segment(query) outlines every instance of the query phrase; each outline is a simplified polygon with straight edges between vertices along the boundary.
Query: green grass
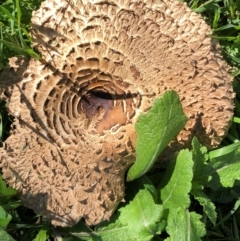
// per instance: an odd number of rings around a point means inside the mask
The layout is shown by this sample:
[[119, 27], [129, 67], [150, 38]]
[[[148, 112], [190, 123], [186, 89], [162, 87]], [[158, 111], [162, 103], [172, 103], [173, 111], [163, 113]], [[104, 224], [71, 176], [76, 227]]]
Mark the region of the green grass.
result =
[[[215, 161], [221, 162], [223, 154], [227, 157], [231, 155], [230, 161], [235, 158], [237, 163], [240, 140], [240, 0], [188, 0], [187, 3], [195, 12], [202, 14], [205, 20], [214, 30], [212, 38], [218, 39], [222, 47], [222, 53], [227, 62], [232, 66], [232, 74], [234, 78], [233, 86], [236, 93], [235, 104], [235, 113], [232, 126], [229, 131], [227, 136], [218, 149], [207, 153], [208, 155], [205, 172], [207, 173], [208, 167], [215, 168]], [[93, 232], [100, 235], [101, 227], [90, 229], [81, 221], [77, 226], [72, 229], [63, 229], [52, 227], [50, 224], [27, 208], [23, 207], [15, 191], [10, 188], [6, 187], [2, 179], [0, 179], [0, 204], [2, 208], [0, 211], [0, 239], [4, 235], [4, 240], [13, 240], [12, 237], [16, 240], [28, 241], [35, 240], [39, 241], [52, 240], [56, 237], [56, 240], [100, 240], [102, 239], [94, 239]], [[222, 182], [215, 183], [207, 182], [192, 182], [192, 184], [202, 186], [205, 194], [207, 195], [209, 201], [205, 206], [196, 201], [196, 193], [191, 193], [191, 203], [188, 207], [189, 212], [195, 212], [199, 214], [206, 230], [206, 235], [201, 239], [206, 241], [225, 240], [240, 240], [240, 181], [235, 181], [233, 187], [229, 187], [223, 183], [226, 181], [223, 176]], [[0, 0], [0, 69], [7, 65], [8, 59], [13, 56], [17, 56], [22, 55], [28, 58], [33, 57], [40, 60], [39, 54], [31, 47], [32, 43], [28, 31], [32, 11], [38, 8], [40, 4], [41, 0], [27, 0], [23, 1], [17, 0], [10, 0], [4, 1]], [[0, 141], [3, 141], [9, 134], [11, 119], [6, 113], [7, 104], [2, 100], [0, 100]], [[147, 176], [155, 186], [159, 186], [159, 169], [157, 174], [152, 170]], [[215, 206], [217, 215], [215, 224], [211, 222], [209, 216], [213, 218], [203, 207], [211, 209], [211, 203]], [[163, 217], [161, 222], [163, 226], [161, 235], [156, 235], [152, 240], [164, 240], [167, 236]], [[125, 207], [121, 207], [121, 215], [119, 221], [124, 222], [124, 213], [132, 211], [135, 207], [130, 205]], [[127, 184], [127, 190], [133, 190], [136, 194], [136, 185], [142, 186], [137, 182]], [[166, 167], [165, 163], [160, 168], [164, 175]], [[161, 208], [159, 203], [157, 207], [151, 204], [154, 209]], [[171, 216], [167, 222], [173, 221], [175, 217]], [[130, 193], [127, 192], [126, 200], [129, 200]], [[200, 225], [195, 216], [194, 223]], [[199, 149], [199, 156], [205, 152]], [[168, 177], [169, 185], [172, 178]], [[103, 227], [108, 228], [107, 224], [103, 224]], [[191, 172], [190, 167], [186, 173]], [[233, 170], [233, 176], [237, 171]], [[171, 168], [167, 166], [167, 171]], [[59, 239], [61, 235], [64, 239]], [[106, 240], [103, 236], [102, 241]], [[215, 185], [219, 185], [218, 189]]]
[[20, 0], [13, 1], [4, 1], [0, 6], [0, 65], [0, 69], [7, 64], [8, 58], [17, 55], [22, 55], [28, 57], [34, 57], [40, 60], [40, 56], [31, 48], [31, 39], [27, 30], [30, 25], [30, 20], [32, 11], [38, 8], [41, 1], [37, 0], [33, 1], [18, 1]]

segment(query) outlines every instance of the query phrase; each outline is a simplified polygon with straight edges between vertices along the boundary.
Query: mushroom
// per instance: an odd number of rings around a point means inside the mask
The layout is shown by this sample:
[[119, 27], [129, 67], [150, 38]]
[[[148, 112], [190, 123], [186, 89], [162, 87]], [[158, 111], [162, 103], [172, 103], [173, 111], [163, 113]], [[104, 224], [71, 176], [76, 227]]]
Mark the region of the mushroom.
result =
[[188, 121], [185, 127], [167, 149], [168, 153], [189, 145], [193, 136], [197, 136], [201, 143], [209, 148], [217, 147], [226, 134], [233, 115], [233, 99], [232, 78], [229, 72], [229, 67], [222, 59], [219, 44], [210, 38], [211, 30], [201, 17], [188, 8], [186, 4], [173, 0], [113, 0], [74, 0], [70, 1], [46, 0], [37, 11], [33, 12], [31, 33], [34, 45], [42, 56], [42, 61], [17, 57], [11, 58], [9, 64], [0, 75], [1, 88], [8, 103], [9, 112], [16, 117], [12, 127], [11, 134], [0, 149], [1, 165], [4, 179], [20, 192], [24, 205], [47, 218], [55, 225], [71, 226], [83, 217], [88, 225], [95, 225], [110, 218], [119, 203], [124, 200], [124, 176], [126, 169], [135, 161], [135, 145], [136, 135], [134, 127], [140, 113], [145, 113], [151, 106], [155, 98], [159, 97], [167, 90], [174, 89], [179, 95]]

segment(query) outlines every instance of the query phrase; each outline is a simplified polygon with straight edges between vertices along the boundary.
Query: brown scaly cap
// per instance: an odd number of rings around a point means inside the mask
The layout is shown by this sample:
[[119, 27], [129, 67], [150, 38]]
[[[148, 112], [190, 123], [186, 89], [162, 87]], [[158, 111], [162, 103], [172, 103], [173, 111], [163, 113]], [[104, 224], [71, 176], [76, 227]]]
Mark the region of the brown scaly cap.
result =
[[33, 13], [31, 32], [35, 46], [41, 54], [44, 61], [26, 60], [19, 58], [10, 59], [9, 67], [0, 74], [1, 88], [5, 90], [5, 97], [9, 103], [9, 111], [16, 116], [11, 135], [4, 143], [4, 147], [0, 149], [1, 165], [4, 177], [8, 183], [19, 191], [24, 204], [52, 221], [54, 225], [67, 226], [75, 224], [82, 216], [90, 226], [109, 218], [119, 203], [124, 197], [124, 173], [135, 158], [134, 148], [136, 136], [134, 126], [140, 113], [146, 112], [151, 106], [155, 98], [161, 96], [167, 89], [174, 89], [179, 94], [188, 122], [171, 146], [175, 149], [188, 146], [193, 136], [197, 136], [200, 141], [209, 148], [217, 147], [226, 134], [233, 114], [233, 102], [232, 77], [228, 72], [229, 68], [220, 55], [219, 45], [208, 36], [212, 32], [201, 17], [192, 11], [184, 4], [174, 0], [113, 0], [75, 0], [69, 1], [49, 0], [44, 2], [39, 10]]

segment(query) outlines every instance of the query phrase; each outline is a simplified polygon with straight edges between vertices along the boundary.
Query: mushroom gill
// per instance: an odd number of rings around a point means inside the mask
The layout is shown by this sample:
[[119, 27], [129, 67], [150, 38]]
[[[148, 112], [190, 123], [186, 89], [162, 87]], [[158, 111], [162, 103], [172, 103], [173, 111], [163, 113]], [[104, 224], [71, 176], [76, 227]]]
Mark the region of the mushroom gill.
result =
[[94, 225], [109, 218], [118, 205], [124, 198], [124, 172], [135, 159], [135, 143], [136, 135], [134, 127], [140, 113], [146, 112], [152, 105], [154, 98], [159, 97], [167, 90], [174, 89], [179, 95], [188, 121], [184, 129], [171, 144], [167, 151], [188, 146], [193, 136], [197, 136], [201, 143], [210, 148], [217, 147], [226, 134], [233, 114], [233, 92], [231, 84], [232, 80], [228, 66], [221, 58], [219, 45], [209, 37], [211, 31], [200, 15], [193, 12], [184, 4], [174, 0], [90, 0], [74, 0], [70, 1], [47, 0], [33, 13], [31, 33], [34, 45], [42, 55], [43, 61], [12, 58], [0, 76], [0, 86], [8, 103], [9, 111], [16, 117], [12, 127], [11, 134], [0, 150], [2, 172], [6, 181], [20, 192], [24, 205], [47, 218], [55, 225], [68, 226], [75, 224], [82, 216], [89, 225]]

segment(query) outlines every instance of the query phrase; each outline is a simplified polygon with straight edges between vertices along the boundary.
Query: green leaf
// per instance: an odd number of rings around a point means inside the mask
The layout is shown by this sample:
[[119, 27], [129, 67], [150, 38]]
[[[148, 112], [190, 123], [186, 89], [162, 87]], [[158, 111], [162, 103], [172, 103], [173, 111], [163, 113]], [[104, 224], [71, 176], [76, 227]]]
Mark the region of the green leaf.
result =
[[145, 175], [142, 176], [142, 177], [138, 179], [141, 182], [145, 189], [147, 189], [151, 194], [156, 204], [157, 202], [158, 204], [159, 197], [158, 192], [156, 188], [152, 183], [149, 178]]
[[209, 181], [208, 186], [215, 190], [217, 190], [222, 185], [224, 187], [233, 187], [234, 183], [236, 180], [240, 180], [240, 152], [240, 148], [238, 148], [238, 149], [225, 155], [220, 156], [212, 159], [210, 159], [208, 167], [206, 169], [205, 174], [206, 176], [210, 176], [211, 178], [210, 183]]
[[4, 229], [0, 227], [0, 240], [5, 241], [15, 241]]
[[16, 200], [18, 201], [9, 201], [8, 203], [0, 205], [7, 211], [12, 210], [12, 209], [16, 209], [18, 207], [22, 205], [22, 201], [20, 200]]
[[79, 240], [96, 241], [110, 241], [114, 240], [129, 241], [136, 241], [136, 239], [135, 239], [130, 236], [128, 236], [129, 229], [128, 228], [126, 225], [122, 225], [118, 220], [116, 223], [108, 225], [107, 227], [103, 228], [102, 229], [95, 232], [89, 233], [72, 233], [74, 236], [79, 238]]
[[216, 28], [213, 30], [214, 32], [218, 31], [227, 30], [225, 29], [233, 28], [239, 30], [240, 28], [240, 26], [234, 25], [230, 23], [227, 24], [218, 28]]
[[9, 223], [10, 222], [12, 218], [10, 214], [8, 214], [0, 205], [0, 227], [2, 228], [6, 228]]
[[160, 234], [162, 229], [165, 227], [165, 223], [160, 221], [163, 214], [163, 209], [161, 205], [155, 204], [154, 200], [150, 192], [146, 189], [139, 191], [132, 201], [124, 207], [120, 208], [119, 211], [120, 213], [117, 219], [110, 223], [106, 226], [101, 227], [97, 227], [94, 232], [71, 233], [71, 234], [84, 240], [99, 240], [110, 241], [114, 240], [129, 241], [148, 241], [157, 234]]
[[47, 222], [40, 230], [37, 235], [35, 239], [32, 241], [46, 241], [49, 237], [50, 230], [50, 226]]
[[237, 37], [233, 36], [222, 36], [212, 35], [211, 38], [221, 40], [233, 41], [237, 39]]
[[207, 179], [204, 175], [203, 177], [204, 171], [207, 165], [206, 161], [208, 160], [207, 148], [201, 145], [195, 136], [192, 141], [192, 145], [193, 151], [192, 149], [194, 165], [193, 168], [194, 176], [193, 180], [197, 182], [197, 183], [201, 183], [205, 184], [207, 181]]
[[159, 187], [160, 189], [160, 197], [162, 201], [164, 208], [175, 209], [179, 207], [184, 208], [188, 208], [190, 204], [189, 192], [190, 192], [192, 186], [191, 182], [193, 177], [193, 166], [192, 153], [188, 150], [181, 150], [177, 157], [176, 162], [171, 162]]
[[188, 118], [184, 115], [181, 103], [177, 94], [175, 91], [171, 90], [164, 93], [160, 99], [156, 99], [153, 104], [152, 108], [145, 115], [140, 115], [138, 121], [135, 126], [137, 134], [136, 149], [136, 153], [137, 157], [136, 161], [133, 165], [128, 171], [127, 180], [130, 181], [135, 179], [141, 176], [147, 172], [153, 165], [161, 153], [164, 149], [169, 143], [183, 128]]
[[58, 230], [60, 230], [60, 231], [65, 233], [80, 232], [78, 231], [85, 232], [92, 232], [93, 230], [88, 226], [87, 226], [85, 222], [81, 219], [77, 224], [71, 227], [63, 227], [65, 228], [59, 227]]
[[38, 53], [37, 55], [33, 50], [32, 50], [29, 48], [24, 48], [13, 43], [3, 40], [0, 39], [0, 43], [3, 43], [7, 47], [12, 50], [16, 52], [21, 55], [32, 54], [31, 58], [32, 57], [33, 57], [37, 59], [39, 59]]
[[148, 190], [140, 190], [132, 202], [131, 202], [125, 207], [119, 210], [121, 214], [119, 220], [124, 224], [128, 225], [130, 231], [131, 229], [131, 235], [134, 237], [138, 236], [137, 240], [150, 240], [159, 230], [159, 223], [161, 218], [163, 214], [163, 209], [161, 205], [155, 204], [154, 200], [151, 194]]
[[2, 6], [0, 6], [0, 8], [6, 16], [14, 22], [17, 22], [17, 20], [7, 9]]
[[234, 143], [230, 145], [217, 149], [209, 152], [209, 155], [210, 159], [218, 158], [218, 157], [229, 154], [229, 153], [233, 152], [239, 148], [240, 146], [240, 142], [236, 142], [238, 143]]
[[202, 190], [198, 189], [192, 189], [191, 193], [194, 197], [200, 204], [203, 208], [204, 211], [213, 224], [215, 225], [216, 223], [217, 214], [215, 209], [216, 209], [215, 205], [211, 201], [210, 199]]
[[4, 204], [9, 201], [9, 199], [13, 196], [15, 196], [17, 192], [13, 188], [9, 187], [6, 186], [6, 184], [2, 178], [1, 174], [0, 176], [0, 204]]
[[148, 175], [144, 175], [139, 178], [131, 182], [126, 183], [126, 188], [127, 192], [125, 198], [127, 200], [131, 200], [136, 196], [140, 189], [144, 189], [148, 190], [151, 194], [156, 204], [157, 203], [159, 202], [159, 193], [155, 186], [154, 185], [147, 176]]
[[47, 230], [45, 230], [41, 229], [34, 240], [32, 241], [46, 241], [47, 239], [48, 237], [49, 239], [49, 235], [47, 234]]
[[201, 241], [201, 237], [203, 237], [206, 233], [204, 225], [200, 220], [202, 218], [201, 215], [194, 213], [196, 212], [191, 212], [190, 213], [188, 209], [177, 208], [177, 209], [170, 210], [166, 229], [167, 233], [171, 236], [166, 240], [171, 241]]
[[[240, 118], [236, 117], [233, 117], [233, 122], [235, 122], [239, 124], [240, 124]], [[239, 71], [240, 71], [240, 70], [239, 69]]]

